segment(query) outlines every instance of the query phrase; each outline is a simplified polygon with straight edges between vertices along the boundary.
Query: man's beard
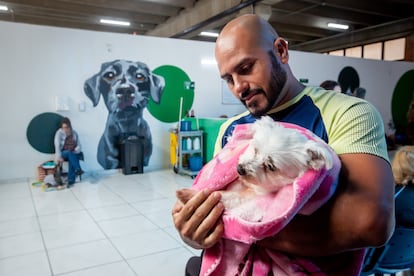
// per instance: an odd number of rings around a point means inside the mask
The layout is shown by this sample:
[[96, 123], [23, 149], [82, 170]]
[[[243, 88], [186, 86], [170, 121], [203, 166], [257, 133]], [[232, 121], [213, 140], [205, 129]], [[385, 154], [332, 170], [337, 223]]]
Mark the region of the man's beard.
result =
[[[248, 107], [244, 101], [243, 103], [249, 110], [251, 114], [255, 117], [259, 117], [264, 115], [273, 108], [280, 95], [283, 88], [286, 82], [287, 78], [286, 71], [282, 68], [280, 63], [276, 57], [273, 51], [269, 51], [268, 54], [271, 61], [272, 70], [271, 71], [271, 75], [268, 94], [267, 94], [261, 89], [257, 89], [267, 100], [267, 105], [263, 108], [259, 109], [256, 102], [251, 103]], [[247, 91], [249, 95], [253, 91], [248, 91]]]

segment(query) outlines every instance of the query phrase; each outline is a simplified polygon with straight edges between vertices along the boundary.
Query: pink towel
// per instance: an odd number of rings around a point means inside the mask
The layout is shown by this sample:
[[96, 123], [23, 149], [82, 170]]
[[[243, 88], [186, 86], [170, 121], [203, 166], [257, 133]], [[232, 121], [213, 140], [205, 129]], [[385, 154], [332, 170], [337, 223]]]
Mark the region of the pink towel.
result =
[[[205, 250], [200, 275], [253, 275], [257, 276], [266, 275], [271, 271], [276, 275], [308, 275], [311, 271], [318, 275], [324, 275], [313, 263], [306, 259], [289, 256], [259, 246], [254, 243], [262, 238], [273, 236], [283, 229], [296, 214], [309, 215], [326, 202], [334, 192], [336, 187], [336, 180], [340, 170], [340, 161], [336, 154], [325, 142], [308, 130], [293, 124], [273, 122], [285, 128], [297, 130], [298, 135], [304, 135], [308, 139], [321, 143], [328, 149], [333, 161], [329, 169], [323, 168], [318, 170], [308, 169], [302, 174], [294, 179], [293, 183], [286, 185], [276, 192], [256, 195], [246, 202], [242, 200], [242, 204], [249, 204], [244, 210], [253, 214], [244, 215], [226, 207], [222, 217], [224, 225], [224, 235], [220, 242], [211, 248]], [[230, 188], [237, 191], [237, 186], [242, 184], [237, 169], [239, 158], [246, 150], [251, 142], [254, 134], [254, 124], [244, 124], [236, 126], [231, 138], [222, 151], [203, 167], [195, 180], [193, 188], [197, 190], [206, 189], [224, 191]]]

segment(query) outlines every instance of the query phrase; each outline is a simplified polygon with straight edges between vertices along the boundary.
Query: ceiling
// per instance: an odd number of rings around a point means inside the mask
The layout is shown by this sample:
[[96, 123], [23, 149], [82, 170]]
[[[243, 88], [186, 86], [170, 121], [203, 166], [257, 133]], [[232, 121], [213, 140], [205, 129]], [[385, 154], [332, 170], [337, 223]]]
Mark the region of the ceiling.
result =
[[[268, 0], [147, 0], [143, 1], [137, 0], [16, 0], [4, 1], [0, 0], [0, 5], [8, 5], [9, 11], [0, 11], [0, 20], [52, 26], [112, 32], [207, 41], [215, 41], [215, 38], [208, 38], [198, 35], [202, 31], [219, 31], [227, 21], [241, 14], [248, 13], [256, 13], [266, 18], [289, 43], [289, 49], [313, 52], [325, 52], [331, 50], [402, 37], [414, 34], [414, 0]], [[132, 22], [130, 26], [124, 27], [103, 25], [99, 22], [100, 18], [124, 20]], [[349, 24], [350, 28], [344, 32], [327, 27], [328, 22]]]

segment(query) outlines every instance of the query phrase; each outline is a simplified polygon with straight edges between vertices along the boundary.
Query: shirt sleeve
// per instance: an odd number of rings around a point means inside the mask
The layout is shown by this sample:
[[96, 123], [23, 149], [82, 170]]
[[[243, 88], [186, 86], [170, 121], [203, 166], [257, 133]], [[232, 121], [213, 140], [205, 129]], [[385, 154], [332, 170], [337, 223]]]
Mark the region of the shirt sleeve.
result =
[[58, 129], [55, 134], [54, 140], [55, 152], [55, 159], [56, 163], [58, 162], [61, 156], [60, 139], [60, 129]]
[[333, 121], [329, 129], [329, 143], [336, 152], [337, 154], [354, 153], [366, 153], [375, 155], [389, 161], [387, 150], [383, 121], [379, 113], [372, 104], [364, 101], [361, 101], [347, 107], [341, 114], [337, 114], [340, 118]]

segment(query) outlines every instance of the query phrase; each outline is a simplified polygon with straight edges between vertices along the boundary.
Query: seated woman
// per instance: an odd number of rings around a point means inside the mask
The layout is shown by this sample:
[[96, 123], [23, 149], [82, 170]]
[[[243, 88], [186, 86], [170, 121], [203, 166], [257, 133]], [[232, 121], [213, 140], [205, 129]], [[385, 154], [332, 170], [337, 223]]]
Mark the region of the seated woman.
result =
[[[413, 202], [414, 198], [414, 146], [403, 146], [397, 150], [393, 159], [392, 164], [392, 169], [396, 185], [396, 192], [398, 193], [403, 186], [405, 190], [402, 190], [395, 201], [395, 205], [396, 223], [403, 226], [407, 227], [414, 228], [414, 206]], [[414, 275], [414, 269], [410, 270], [401, 272], [403, 276], [410, 276]]]
[[73, 185], [75, 182], [76, 175], [82, 174], [83, 172], [80, 166], [79, 159], [81, 152], [81, 146], [77, 132], [73, 130], [69, 118], [64, 117], [61, 122], [61, 127], [57, 131], [54, 138], [55, 150], [56, 155], [55, 160], [60, 167], [64, 161], [68, 161], [69, 165], [68, 178], [68, 186]]

